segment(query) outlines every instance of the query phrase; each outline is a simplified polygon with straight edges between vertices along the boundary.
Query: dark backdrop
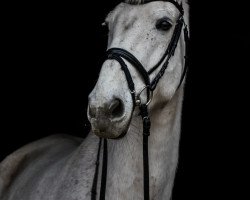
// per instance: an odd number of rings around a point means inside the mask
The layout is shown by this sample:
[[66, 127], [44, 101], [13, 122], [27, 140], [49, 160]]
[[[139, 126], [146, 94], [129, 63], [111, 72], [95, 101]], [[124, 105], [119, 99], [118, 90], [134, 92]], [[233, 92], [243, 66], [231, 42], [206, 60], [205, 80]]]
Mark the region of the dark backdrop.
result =
[[[16, 149], [27, 143], [45, 136], [57, 133], [66, 133], [82, 137], [89, 131], [89, 124], [86, 117], [87, 97], [97, 79], [106, 46], [106, 34], [101, 25], [108, 12], [116, 5], [118, 1], [78, 3], [57, 3], [40, 5], [10, 5], [9, 10], [4, 18], [5, 24], [3, 40], [6, 44], [4, 56], [2, 79], [2, 118], [3, 125], [1, 130], [0, 145], [0, 160]], [[241, 178], [246, 159], [244, 152], [246, 152], [245, 136], [247, 131], [246, 118], [243, 114], [247, 111], [248, 75], [247, 70], [248, 65], [247, 60], [249, 49], [246, 6], [233, 2], [214, 3], [210, 1], [191, 1], [191, 65], [188, 72], [183, 112], [182, 135], [180, 145], [180, 156], [173, 196], [173, 200], [190, 199], [224, 199], [228, 197], [240, 198], [244, 189]], [[27, 8], [21, 10], [19, 6]]]

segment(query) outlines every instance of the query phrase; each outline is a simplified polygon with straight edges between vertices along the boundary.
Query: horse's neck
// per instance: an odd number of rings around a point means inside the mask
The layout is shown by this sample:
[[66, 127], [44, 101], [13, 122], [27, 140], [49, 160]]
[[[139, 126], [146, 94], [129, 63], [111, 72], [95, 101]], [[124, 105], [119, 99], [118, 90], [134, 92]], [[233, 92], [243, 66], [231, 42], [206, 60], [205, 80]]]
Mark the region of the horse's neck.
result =
[[[183, 92], [182, 88], [180, 88], [169, 103], [165, 105], [157, 105], [149, 110], [152, 124], [151, 129], [151, 133], [149, 137], [149, 147], [150, 194], [152, 198], [156, 200], [160, 199], [169, 200], [171, 195], [172, 188], [178, 156], [178, 149], [180, 126], [181, 109]], [[128, 133], [122, 139], [116, 140], [108, 140], [108, 166], [106, 192], [106, 199], [112, 200], [123, 199], [143, 199], [143, 148], [142, 141], [143, 137], [142, 122], [141, 117], [135, 114], [131, 122]], [[65, 184], [72, 185], [74, 195], [81, 197], [89, 197], [94, 175], [95, 165], [99, 138], [91, 133], [73, 155], [69, 161], [62, 177], [63, 178], [61, 192], [65, 199], [71, 199], [66, 195], [72, 195], [72, 192], [65, 192]], [[99, 198], [101, 176], [99, 176], [97, 187], [97, 198]], [[80, 183], [77, 185], [71, 183], [73, 179]], [[101, 175], [102, 167], [99, 167], [99, 175]], [[102, 166], [102, 159], [100, 159], [100, 166]]]
[[[170, 198], [175, 172], [178, 156], [178, 148], [180, 128], [181, 107], [182, 103], [183, 90], [181, 88], [168, 104], [155, 106], [150, 112], [152, 126], [151, 127], [151, 133], [149, 137], [149, 148], [150, 188], [150, 192], [154, 199], [161, 199], [164, 197], [166, 200]], [[108, 140], [108, 166], [107, 193], [108, 199], [143, 199], [143, 169], [142, 128], [141, 118], [138, 116], [134, 116], [132, 120], [128, 132], [124, 138], [119, 140]]]

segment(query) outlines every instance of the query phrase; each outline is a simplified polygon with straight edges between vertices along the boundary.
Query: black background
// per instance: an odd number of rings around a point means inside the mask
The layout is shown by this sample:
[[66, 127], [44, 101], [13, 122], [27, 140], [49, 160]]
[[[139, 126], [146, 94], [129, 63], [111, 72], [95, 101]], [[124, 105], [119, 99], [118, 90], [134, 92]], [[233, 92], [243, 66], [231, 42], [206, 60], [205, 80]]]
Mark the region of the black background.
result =
[[[106, 34], [101, 25], [108, 12], [116, 5], [118, 1], [78, 3], [46, 3], [39, 5], [9, 5], [5, 16], [2, 31], [5, 35], [2, 39], [5, 44], [4, 48], [1, 77], [2, 87], [2, 124], [0, 142], [0, 160], [16, 149], [27, 143], [45, 136], [57, 133], [66, 133], [82, 137], [89, 131], [89, 124], [86, 117], [87, 97], [97, 79], [106, 46]], [[241, 199], [245, 190], [243, 182], [245, 175], [244, 167], [247, 159], [246, 152], [247, 143], [246, 136], [248, 132], [247, 115], [248, 72], [249, 30], [246, 22], [247, 16], [247, 9], [245, 4], [231, 1], [225, 1], [221, 3], [209, 1], [192, 1], [190, 2], [191, 10], [191, 65], [188, 72], [183, 113], [182, 135], [180, 145], [180, 157], [173, 195], [173, 200], [188, 199], [225, 199], [229, 197], [236, 199]]]

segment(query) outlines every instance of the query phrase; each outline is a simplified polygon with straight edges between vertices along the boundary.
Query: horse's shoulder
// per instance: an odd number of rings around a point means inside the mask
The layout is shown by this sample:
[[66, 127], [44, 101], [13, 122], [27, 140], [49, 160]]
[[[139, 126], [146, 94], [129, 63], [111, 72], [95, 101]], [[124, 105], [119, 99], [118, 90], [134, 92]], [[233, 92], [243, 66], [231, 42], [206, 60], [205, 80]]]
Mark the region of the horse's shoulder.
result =
[[38, 157], [44, 156], [46, 152], [52, 152], [59, 151], [65, 147], [68, 148], [72, 148], [78, 146], [79, 146], [83, 139], [63, 134], [57, 134], [59, 135], [54, 135], [43, 138], [28, 144], [22, 147], [11, 154], [4, 159], [0, 164], [0, 198], [3, 191], [10, 185], [12, 181], [26, 164], [29, 161], [34, 159]]

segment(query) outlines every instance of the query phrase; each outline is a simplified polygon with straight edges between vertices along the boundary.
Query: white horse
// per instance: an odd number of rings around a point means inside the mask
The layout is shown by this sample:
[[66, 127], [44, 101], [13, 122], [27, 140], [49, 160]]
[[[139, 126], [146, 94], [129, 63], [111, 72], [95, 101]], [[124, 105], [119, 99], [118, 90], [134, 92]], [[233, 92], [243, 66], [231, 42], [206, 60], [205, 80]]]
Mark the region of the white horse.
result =
[[[137, 106], [133, 111], [133, 101], [124, 72], [121, 68], [120, 63], [115, 60], [107, 60], [103, 64], [97, 84], [89, 96], [89, 103], [88, 116], [92, 126], [92, 130], [85, 140], [64, 135], [51, 136], [32, 143], [25, 146], [8, 156], [0, 165], [0, 200], [76, 200], [91, 199], [91, 192], [95, 170], [99, 140], [99, 136], [112, 139], [108, 139], [108, 161], [106, 191], [106, 200], [120, 200], [143, 199], [143, 186], [142, 121]], [[185, 50], [184, 36], [182, 32], [174, 54], [170, 59], [168, 68], [156, 87], [152, 101], [148, 108], [152, 124], [149, 139], [149, 179], [150, 199], [159, 200], [170, 200], [178, 158], [178, 148], [180, 135], [181, 115], [183, 95], [183, 84], [178, 88], [183, 71]], [[108, 49], [115, 47], [125, 49], [137, 57], [147, 71], [158, 62], [166, 50], [174, 32], [174, 28], [180, 15], [180, 11], [170, 1], [156, 1], [145, 3], [141, 0], [130, 0], [120, 4], [107, 16], [105, 23], [109, 28]], [[142, 78], [138, 72], [130, 63], [125, 60], [135, 85], [135, 92], [138, 93], [144, 86]], [[183, 0], [185, 22], [188, 23], [188, 4]], [[101, 186], [101, 181], [98, 177], [97, 184], [97, 198], [99, 198], [99, 190]], [[151, 81], [160, 70], [161, 66], [150, 75]], [[141, 98], [142, 102], [146, 101], [146, 94], [142, 91]], [[101, 174], [101, 166], [98, 173]], [[118, 139], [113, 139], [123, 135]]]

